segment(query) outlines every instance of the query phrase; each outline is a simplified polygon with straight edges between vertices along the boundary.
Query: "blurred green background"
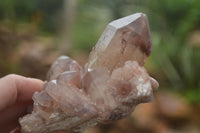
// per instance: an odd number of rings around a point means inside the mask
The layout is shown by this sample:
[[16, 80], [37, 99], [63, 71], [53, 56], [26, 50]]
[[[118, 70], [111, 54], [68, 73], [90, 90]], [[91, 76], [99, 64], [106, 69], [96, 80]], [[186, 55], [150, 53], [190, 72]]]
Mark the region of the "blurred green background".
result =
[[[141, 111], [139, 107], [137, 108], [141, 113], [134, 115], [132, 117], [110, 125], [101, 125], [86, 131], [87, 133], [112, 132], [139, 132], [144, 133], [159, 132], [200, 133], [200, 117], [198, 112], [200, 112], [200, 19], [200, 0], [28, 0], [0, 0], [0, 77], [4, 76], [10, 73], [20, 74], [25, 76], [39, 78], [45, 81], [45, 76], [52, 62], [62, 54], [70, 56], [75, 59], [83, 65], [87, 60], [89, 52], [96, 43], [108, 23], [116, 19], [138, 12], [146, 13], [149, 20], [153, 45], [153, 51], [145, 66], [151, 75], [160, 82], [160, 86], [159, 90], [155, 95], [155, 103], [146, 105], [140, 108], [147, 108], [146, 111]], [[149, 127], [147, 123], [152, 121], [157, 121]], [[143, 119], [138, 116], [146, 116]]]

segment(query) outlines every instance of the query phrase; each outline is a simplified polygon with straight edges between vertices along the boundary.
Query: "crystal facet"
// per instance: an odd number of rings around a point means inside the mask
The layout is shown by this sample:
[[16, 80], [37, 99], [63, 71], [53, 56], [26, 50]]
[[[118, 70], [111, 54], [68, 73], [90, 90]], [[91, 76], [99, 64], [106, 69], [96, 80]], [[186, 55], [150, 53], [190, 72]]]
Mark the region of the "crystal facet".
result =
[[19, 120], [22, 128], [22, 132], [27, 133], [45, 133], [59, 130], [63, 130], [77, 132], [81, 131], [100, 122], [101, 123], [117, 120], [124, 118], [131, 114], [138, 103], [151, 102], [153, 99], [153, 90], [158, 89], [158, 83], [154, 78], [150, 77], [143, 66], [147, 58], [151, 54], [152, 47], [149, 28], [146, 15], [142, 13], [137, 13], [114, 21], [109, 24], [90, 54], [89, 60], [84, 69], [75, 61], [67, 56], [63, 56], [57, 59], [52, 65], [47, 75], [47, 80], [41, 92], [37, 92], [33, 95], [34, 107], [32, 114], [28, 114]]

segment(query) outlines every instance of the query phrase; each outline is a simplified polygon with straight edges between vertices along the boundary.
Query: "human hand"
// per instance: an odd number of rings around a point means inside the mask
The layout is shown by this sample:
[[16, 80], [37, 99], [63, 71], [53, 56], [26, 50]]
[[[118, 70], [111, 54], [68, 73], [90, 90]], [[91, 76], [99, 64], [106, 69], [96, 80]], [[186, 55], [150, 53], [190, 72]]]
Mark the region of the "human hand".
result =
[[40, 80], [31, 78], [27, 78], [22, 76], [11, 74], [9, 75], [4, 77], [0, 79], [0, 119], [0, 132], [3, 133], [7, 133], [19, 125], [18, 120], [18, 118], [26, 114], [27, 114], [27, 110], [30, 105], [32, 105], [32, 96], [35, 91], [40, 91], [43, 85], [43, 82]]
[[[27, 114], [28, 107], [32, 106], [33, 101], [32, 100], [32, 96], [35, 91], [40, 91], [44, 83], [40, 80], [31, 78], [27, 78], [22, 76], [11, 74], [0, 79], [0, 127], [0, 133], [7, 133], [10, 131], [13, 133], [20, 133], [20, 132], [19, 128], [15, 128], [19, 126], [18, 119], [24, 115]], [[55, 133], [67, 133], [62, 131], [58, 131], [56, 132], [52, 132]]]

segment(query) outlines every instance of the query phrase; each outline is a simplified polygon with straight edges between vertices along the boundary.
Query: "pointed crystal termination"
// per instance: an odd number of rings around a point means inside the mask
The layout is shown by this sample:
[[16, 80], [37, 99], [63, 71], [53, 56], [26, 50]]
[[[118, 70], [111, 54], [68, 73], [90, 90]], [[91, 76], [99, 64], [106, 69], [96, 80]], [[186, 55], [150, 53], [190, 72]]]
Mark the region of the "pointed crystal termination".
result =
[[45, 83], [41, 92], [37, 92], [33, 95], [34, 105], [32, 114], [27, 115], [19, 120], [21, 127], [22, 133], [46, 133], [61, 130], [65, 130], [69, 132], [80, 132], [89, 127], [97, 124], [98, 123], [103, 123], [118, 120], [126, 117], [132, 113], [136, 105], [140, 103], [151, 102], [153, 99], [153, 90], [157, 89], [159, 85], [156, 80], [149, 76], [143, 65], [150, 54], [152, 49], [152, 45], [150, 35], [147, 19], [145, 14], [137, 13], [114, 21], [109, 24], [100, 38], [97, 44], [93, 49], [90, 55], [88, 63], [84, 69], [74, 60], [66, 56], [63, 56], [57, 59], [52, 65], [47, 75], [47, 82]]
[[142, 13], [137, 13], [132, 15], [131, 15], [114, 21], [108, 24], [107, 28], [105, 30], [94, 48], [89, 57], [88, 67], [93, 68], [97, 66], [102, 66], [108, 68], [110, 72], [111, 71], [117, 67], [119, 67], [123, 65], [127, 60], [134, 60], [138, 62], [141, 66], [143, 66], [147, 58], [150, 54], [152, 49], [152, 45], [148, 23], [146, 15]]

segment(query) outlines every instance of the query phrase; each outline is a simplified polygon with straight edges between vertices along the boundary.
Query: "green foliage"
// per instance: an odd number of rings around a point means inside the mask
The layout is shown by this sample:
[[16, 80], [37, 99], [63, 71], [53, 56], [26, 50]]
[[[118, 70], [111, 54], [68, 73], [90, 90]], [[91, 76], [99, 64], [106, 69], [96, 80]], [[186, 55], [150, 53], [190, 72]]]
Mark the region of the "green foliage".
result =
[[57, 28], [58, 23], [59, 21], [57, 20], [61, 19], [61, 15], [62, 7], [63, 0], [57, 0], [59, 1], [51, 0], [4, 0], [0, 1], [0, 20], [9, 20], [12, 22], [26, 22], [33, 23], [39, 26], [43, 30], [45, 30], [53, 33]]

